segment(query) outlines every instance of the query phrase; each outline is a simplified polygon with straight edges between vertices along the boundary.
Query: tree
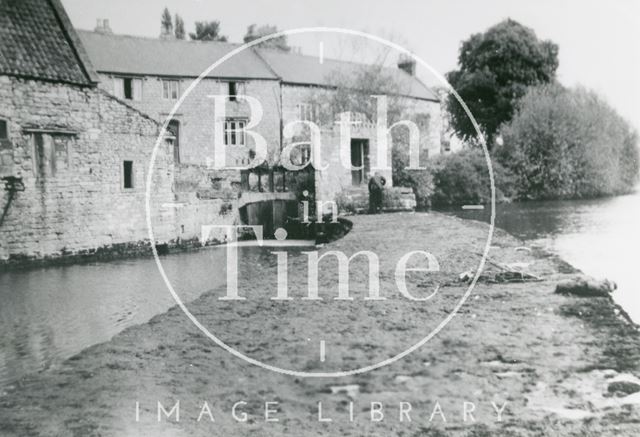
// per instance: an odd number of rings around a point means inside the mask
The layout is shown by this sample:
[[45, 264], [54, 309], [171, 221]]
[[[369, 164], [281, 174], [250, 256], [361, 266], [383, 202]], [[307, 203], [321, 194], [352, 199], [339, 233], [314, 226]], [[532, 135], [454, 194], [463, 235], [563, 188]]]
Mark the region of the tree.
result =
[[[558, 66], [558, 46], [552, 42], [539, 40], [532, 30], [511, 19], [508, 19], [488, 29], [485, 33], [473, 35], [461, 45], [458, 58], [459, 69], [447, 73], [447, 79], [464, 101], [479, 124], [490, 148], [501, 124], [510, 120], [513, 115], [516, 103], [526, 92], [528, 87], [555, 81], [555, 73]], [[451, 115], [453, 128], [458, 135], [466, 140], [476, 139], [476, 132], [465, 111], [453, 95], [448, 95], [447, 108]]]
[[[264, 25], [259, 27], [255, 24], [251, 24], [247, 29], [247, 31], [243, 39], [245, 43], [247, 43], [267, 35], [279, 32], [276, 26]], [[288, 44], [287, 37], [283, 35], [264, 42], [259, 45], [262, 47], [271, 48], [287, 52], [291, 50], [291, 48]]]
[[495, 157], [516, 175], [516, 188], [520, 197], [537, 199], [580, 198], [619, 194], [631, 191], [637, 182], [640, 163], [637, 132], [598, 95], [583, 88], [567, 89], [555, 84], [531, 88], [519, 102], [517, 111], [512, 120], [500, 129], [504, 144], [495, 150]]
[[184, 22], [182, 18], [177, 14], [175, 16], [175, 35], [176, 39], [184, 40], [186, 35], [185, 31]]
[[226, 42], [228, 37], [220, 35], [221, 30], [219, 21], [200, 21], [195, 23], [195, 33], [190, 33], [190, 37], [192, 40], [209, 41], [215, 41]]
[[[386, 67], [382, 61], [371, 65], [364, 65], [333, 71], [325, 79], [331, 89], [312, 89], [306, 101], [312, 108], [314, 122], [322, 127], [334, 127], [339, 113], [351, 112], [351, 120], [357, 123], [368, 123], [378, 121], [378, 100], [372, 96], [386, 96], [387, 108], [387, 127], [401, 120], [411, 120], [417, 124], [421, 133], [419, 147], [422, 152], [429, 147], [429, 136], [424, 134], [429, 131], [430, 118], [428, 114], [416, 114], [404, 97], [410, 93], [406, 83], [399, 80], [397, 69]], [[413, 188], [419, 208], [423, 209], [429, 207], [429, 198], [433, 191], [432, 169], [424, 152], [418, 155], [422, 169], [408, 169], [411, 164], [409, 129], [400, 127], [392, 130], [388, 146], [391, 150], [391, 161], [393, 185]], [[308, 138], [308, 134], [301, 137]]]
[[169, 8], [165, 8], [162, 15], [161, 24], [161, 36], [165, 36], [173, 34], [173, 24], [171, 15], [168, 9]]
[[410, 93], [397, 78], [395, 71], [380, 64], [376, 65], [369, 65], [363, 64], [352, 68], [332, 70], [324, 79], [330, 87], [331, 91], [323, 89], [312, 90], [307, 98], [307, 102], [316, 108], [316, 122], [323, 126], [332, 126], [337, 119], [338, 114], [349, 111], [357, 116], [364, 116], [369, 121], [375, 121], [377, 116], [377, 107], [378, 101], [371, 96], [378, 95], [387, 95], [387, 111], [388, 123], [391, 124], [402, 119], [405, 114], [406, 100], [401, 97]]

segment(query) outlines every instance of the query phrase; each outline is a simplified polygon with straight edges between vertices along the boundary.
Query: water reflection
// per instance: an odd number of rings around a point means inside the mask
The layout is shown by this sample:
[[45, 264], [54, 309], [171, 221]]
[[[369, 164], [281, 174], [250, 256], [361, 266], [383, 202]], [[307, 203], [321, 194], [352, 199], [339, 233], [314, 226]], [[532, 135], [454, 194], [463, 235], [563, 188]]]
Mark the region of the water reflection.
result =
[[[636, 322], [640, 322], [640, 282], [636, 273], [637, 267], [637, 250], [640, 245], [640, 192], [632, 195], [592, 200], [531, 202], [498, 205], [496, 209], [496, 226], [502, 228], [534, 245], [540, 246], [556, 253], [576, 267], [593, 276], [612, 279], [618, 283], [619, 289], [614, 296]], [[488, 221], [491, 213], [487, 210], [463, 210], [458, 209], [449, 211], [460, 217]]]
[[[145, 322], [155, 315], [163, 312], [176, 304], [163, 283], [153, 259], [140, 259], [128, 261], [59, 267], [0, 274], [0, 346], [0, 387], [15, 381], [25, 374], [44, 369], [70, 356], [91, 345], [107, 340], [128, 326]], [[167, 273], [184, 302], [191, 301], [207, 290], [219, 287], [225, 281], [224, 254], [222, 247], [196, 252], [162, 257]]]

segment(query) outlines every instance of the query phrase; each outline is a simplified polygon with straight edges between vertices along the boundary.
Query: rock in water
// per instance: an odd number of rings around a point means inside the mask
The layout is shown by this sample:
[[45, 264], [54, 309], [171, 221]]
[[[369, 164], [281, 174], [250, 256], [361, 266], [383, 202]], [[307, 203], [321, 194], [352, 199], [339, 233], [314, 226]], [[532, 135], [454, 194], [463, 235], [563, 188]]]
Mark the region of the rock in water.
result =
[[585, 297], [605, 297], [610, 295], [618, 286], [614, 282], [607, 279], [599, 280], [586, 276], [581, 276], [576, 278], [571, 279], [560, 282], [556, 287], [555, 293], [566, 294], [570, 294]]

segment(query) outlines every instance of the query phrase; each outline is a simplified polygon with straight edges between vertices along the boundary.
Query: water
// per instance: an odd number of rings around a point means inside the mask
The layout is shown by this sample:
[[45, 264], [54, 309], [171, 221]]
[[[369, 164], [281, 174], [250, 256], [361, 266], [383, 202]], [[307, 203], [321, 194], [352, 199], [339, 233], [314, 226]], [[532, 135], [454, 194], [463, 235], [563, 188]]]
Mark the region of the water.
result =
[[[0, 274], [0, 388], [14, 382], [24, 375], [51, 367], [89, 346], [108, 340], [126, 327], [145, 322], [176, 304], [159, 276], [154, 259], [138, 259], [126, 261], [50, 268]], [[585, 201], [532, 202], [497, 205], [496, 225], [534, 245], [553, 251], [576, 267], [593, 276], [614, 279], [619, 287], [614, 296], [636, 322], [640, 322], [640, 296], [637, 261], [640, 244], [640, 194]], [[226, 257], [223, 247], [203, 251], [166, 256], [162, 258], [167, 273], [184, 302], [189, 302], [208, 290], [224, 286]], [[241, 249], [240, 262], [251, 266], [251, 274], [258, 278], [275, 260], [256, 248]], [[466, 218], [488, 220], [488, 211], [456, 210], [454, 214]]]
[[[152, 317], [167, 310], [175, 304], [159, 274], [154, 259], [147, 258], [126, 261], [69, 266], [12, 272], [0, 274], [0, 388], [19, 379], [23, 375], [51, 367], [91, 345], [105, 341], [129, 326], [146, 322]], [[162, 257], [163, 265], [184, 302], [191, 301], [204, 292], [220, 285], [225, 277], [224, 263], [226, 259], [223, 248], [214, 248], [209, 250]], [[211, 273], [202, 276], [203, 270]]]
[[[618, 285], [618, 289], [614, 294], [614, 298], [627, 312], [636, 323], [640, 323], [640, 273], [638, 267], [638, 251], [640, 247], [640, 192], [631, 195], [583, 201], [558, 201], [528, 202], [500, 205], [496, 206], [496, 226], [502, 228], [524, 240], [530, 245], [538, 246], [557, 254], [577, 268], [594, 277], [613, 279]], [[489, 221], [489, 210], [455, 210], [454, 214], [460, 217]]]

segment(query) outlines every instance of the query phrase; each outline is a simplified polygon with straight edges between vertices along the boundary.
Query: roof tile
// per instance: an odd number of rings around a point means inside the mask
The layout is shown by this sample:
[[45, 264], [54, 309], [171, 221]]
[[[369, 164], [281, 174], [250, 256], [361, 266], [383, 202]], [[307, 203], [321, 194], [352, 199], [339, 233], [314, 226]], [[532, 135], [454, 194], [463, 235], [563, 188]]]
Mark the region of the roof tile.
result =
[[74, 46], [69, 33], [74, 31], [64, 27], [67, 17], [60, 17], [58, 13], [64, 13], [63, 9], [55, 7], [54, 2], [59, 0], [1, 0], [0, 5], [0, 74], [3, 74], [86, 85], [90, 85], [92, 82]]
[[[166, 40], [144, 37], [109, 34], [78, 30], [79, 35], [96, 70], [100, 72], [123, 74], [192, 77], [197, 77], [219, 59], [241, 45], [239, 44], [177, 40]], [[223, 63], [211, 72], [210, 76], [225, 78], [271, 79], [278, 78], [252, 50], [244, 50]]]

